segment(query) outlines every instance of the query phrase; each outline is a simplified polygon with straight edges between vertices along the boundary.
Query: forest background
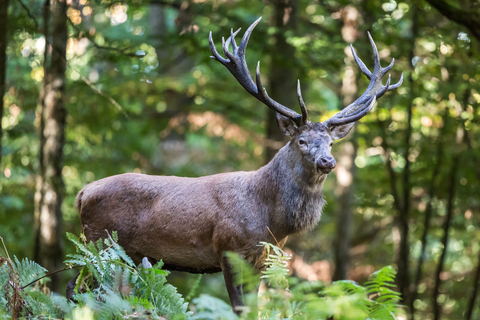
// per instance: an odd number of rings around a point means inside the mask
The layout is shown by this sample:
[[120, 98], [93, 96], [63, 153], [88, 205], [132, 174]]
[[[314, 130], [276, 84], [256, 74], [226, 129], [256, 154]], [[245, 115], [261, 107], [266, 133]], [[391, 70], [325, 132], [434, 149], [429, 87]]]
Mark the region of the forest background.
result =
[[[480, 4], [474, 0], [382, 1], [378, 0], [332, 1], [276, 0], [263, 1], [203, 0], [184, 1], [140, 0], [118, 1], [102, 0], [2, 0], [0, 6], [0, 91], [1, 95], [0, 232], [11, 254], [33, 259], [51, 271], [61, 268], [65, 255], [73, 250], [66, 242], [65, 232], [80, 234], [80, 222], [73, 205], [76, 194], [85, 184], [110, 175], [131, 172], [166, 175], [197, 176], [237, 170], [254, 170], [265, 164], [287, 140], [278, 132], [273, 113], [247, 94], [224, 67], [209, 58], [208, 34], [211, 30], [217, 43], [233, 29], [245, 28], [260, 16], [264, 17], [253, 34], [246, 54], [251, 71], [260, 60], [265, 84], [271, 98], [296, 109], [296, 79], [300, 79], [311, 121], [323, 121], [361, 95], [368, 82], [356, 66], [349, 49], [350, 42], [369, 68], [374, 64], [366, 31], [372, 33], [384, 65], [396, 58], [391, 74], [394, 81], [404, 72], [404, 85], [378, 101], [376, 109], [358, 123], [353, 133], [332, 147], [338, 166], [328, 177], [324, 189], [327, 204], [321, 222], [313, 231], [291, 237], [286, 246], [293, 254], [290, 271], [299, 278], [329, 282], [343, 278], [362, 282], [374, 271], [388, 264], [397, 266], [397, 284], [410, 319], [471, 319], [480, 317], [476, 296], [480, 279], [480, 199], [480, 105]], [[199, 291], [227, 299], [221, 274], [202, 277]], [[185, 295], [198, 277], [176, 272], [168, 278]], [[74, 271], [56, 274], [52, 279], [53, 290], [61, 292]]]

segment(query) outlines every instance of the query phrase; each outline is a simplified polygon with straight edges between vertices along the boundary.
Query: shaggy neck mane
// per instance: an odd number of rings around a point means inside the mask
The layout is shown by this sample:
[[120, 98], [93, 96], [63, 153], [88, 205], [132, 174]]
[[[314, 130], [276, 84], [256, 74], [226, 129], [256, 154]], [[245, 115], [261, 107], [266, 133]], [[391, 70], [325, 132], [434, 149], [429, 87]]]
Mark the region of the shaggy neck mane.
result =
[[322, 193], [323, 184], [327, 176], [306, 170], [301, 159], [294, 155], [295, 152], [289, 142], [285, 147], [283, 147], [269, 163], [257, 171], [254, 176], [255, 183], [259, 187], [258, 194], [269, 208], [276, 208], [268, 213], [270, 220], [270, 228], [277, 238], [282, 238], [290, 234], [313, 228], [319, 222], [321, 215], [323, 206], [325, 203]]

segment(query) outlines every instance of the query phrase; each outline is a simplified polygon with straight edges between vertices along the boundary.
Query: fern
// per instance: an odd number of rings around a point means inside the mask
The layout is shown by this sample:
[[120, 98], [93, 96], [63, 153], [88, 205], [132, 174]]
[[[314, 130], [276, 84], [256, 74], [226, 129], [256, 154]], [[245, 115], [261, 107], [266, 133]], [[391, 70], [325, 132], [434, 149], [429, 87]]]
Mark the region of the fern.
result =
[[[248, 263], [234, 253], [227, 253], [227, 258], [237, 276], [236, 283], [243, 285], [247, 292], [244, 300], [246, 304], [240, 317], [234, 314], [228, 304], [216, 298], [205, 295], [193, 299], [192, 307], [197, 313], [187, 311], [188, 305], [174, 287], [167, 283], [168, 271], [162, 270], [163, 263], [159, 262], [153, 266], [147, 263], [145, 268], [141, 266], [137, 267], [118, 243], [117, 233], [112, 233], [108, 238], [94, 243], [86, 243], [84, 238], [69, 234], [68, 238], [76, 245], [77, 252], [69, 256], [68, 264], [82, 267], [76, 285], [75, 303], [69, 302], [63, 297], [55, 295], [47, 295], [33, 285], [20, 290], [21, 287], [44, 275], [46, 270], [34, 262], [25, 259], [21, 261], [14, 257], [13, 262], [0, 256], [0, 320], [11, 318], [14, 292], [16, 294], [15, 313], [16, 317], [35, 318], [59, 318], [78, 319], [82, 318], [109, 319], [127, 318], [174, 319], [302, 319], [391, 320], [402, 311], [398, 305], [400, 295], [394, 289], [395, 270], [391, 267], [386, 267], [374, 272], [364, 286], [352, 281], [337, 281], [329, 285], [318, 282], [303, 282], [288, 276], [287, 262], [290, 257], [278, 247], [267, 243], [261, 243], [265, 253], [265, 268], [260, 274]], [[264, 288], [258, 299], [256, 289], [259, 279], [265, 280]]]
[[[0, 257], [5, 264], [0, 265], [0, 319], [10, 317], [13, 301], [13, 292], [16, 293], [15, 317], [38, 318], [66, 318], [73, 319], [85, 317], [99, 319], [138, 318], [161, 319], [186, 319], [192, 314], [186, 310], [188, 305], [174, 287], [168, 284], [166, 278], [169, 273], [161, 269], [161, 262], [150, 268], [136, 267], [133, 262], [118, 243], [118, 236], [114, 233], [106, 239], [84, 244], [84, 237], [79, 238], [71, 234], [66, 235], [75, 245], [77, 250], [75, 254], [69, 255], [68, 264], [82, 267], [77, 279], [75, 299], [76, 303], [66, 301], [64, 297], [53, 295], [47, 295], [33, 286], [20, 290], [21, 286], [29, 283], [45, 274], [46, 270], [34, 262], [25, 259], [20, 262], [16, 257], [12, 263], [9, 259]], [[12, 290], [11, 283], [15, 283], [16, 290]]]
[[396, 272], [390, 265], [375, 272], [370, 276], [369, 280], [365, 285], [367, 293], [370, 298], [369, 311], [370, 317], [373, 319], [394, 319], [399, 307], [398, 302], [400, 299], [400, 293], [393, 290]]
[[[160, 262], [150, 268], [136, 267], [131, 259], [117, 242], [118, 238], [115, 232], [105, 240], [100, 239], [95, 243], [91, 242], [86, 245], [82, 244], [76, 236], [68, 234], [68, 238], [77, 246], [77, 253], [70, 255], [67, 262], [83, 266], [77, 281], [75, 289], [77, 293], [82, 289], [86, 292], [73, 296], [80, 306], [88, 306], [95, 316], [101, 319], [108, 319], [118, 317], [148, 315], [154, 318], [160, 317], [177, 318], [181, 319], [188, 316], [187, 307], [188, 305], [174, 287], [168, 284], [166, 278], [168, 272], [161, 269], [164, 263]], [[93, 287], [95, 283], [99, 285]]]
[[[278, 247], [267, 243], [260, 243], [265, 249], [265, 269], [259, 277], [267, 282], [265, 288], [259, 295], [258, 302], [255, 294], [247, 294], [245, 298], [246, 304], [241, 315], [240, 319], [327, 319], [331, 318], [349, 320], [391, 320], [395, 319], [400, 310], [398, 305], [399, 295], [394, 289], [395, 270], [391, 267], [386, 267], [373, 273], [364, 287], [353, 281], [337, 281], [329, 285], [318, 282], [300, 282], [296, 279], [288, 276], [287, 262], [290, 257]], [[227, 256], [235, 272], [242, 275], [235, 283], [245, 285], [250, 289], [258, 284], [258, 277], [254, 269], [236, 254], [228, 253]], [[215, 315], [214, 308], [203, 302], [207, 297], [192, 300], [199, 311], [200, 319], [224, 319]], [[215, 306], [215, 302], [211, 301], [210, 305]]]
[[14, 256], [13, 263], [15, 270], [19, 277], [21, 287], [28, 284], [34, 280], [46, 274], [47, 270], [35, 262], [27, 259], [26, 258], [21, 261], [20, 262], [16, 256]]
[[269, 284], [282, 289], [288, 289], [288, 281], [287, 276], [289, 272], [288, 268], [288, 262], [291, 258], [291, 256], [287, 254], [281, 249], [278, 247], [266, 242], [260, 242], [260, 245], [264, 247], [267, 255], [265, 262], [266, 269], [262, 273], [261, 278], [269, 280]]

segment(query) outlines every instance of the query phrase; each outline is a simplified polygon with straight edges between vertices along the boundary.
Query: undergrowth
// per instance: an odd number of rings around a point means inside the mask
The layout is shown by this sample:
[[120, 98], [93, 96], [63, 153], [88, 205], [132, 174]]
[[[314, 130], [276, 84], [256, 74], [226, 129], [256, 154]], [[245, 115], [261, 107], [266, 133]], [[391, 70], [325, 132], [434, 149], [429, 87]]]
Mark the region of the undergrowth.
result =
[[[363, 286], [351, 281], [336, 281], [329, 285], [319, 282], [307, 282], [288, 276], [288, 255], [278, 247], [268, 243], [261, 243], [265, 251], [265, 270], [258, 272], [236, 254], [226, 253], [237, 275], [237, 284], [243, 284], [245, 306], [240, 309], [241, 313], [238, 317], [228, 304], [217, 298], [203, 294], [191, 300], [190, 305], [167, 280], [168, 271], [162, 269], [162, 261], [152, 266], [145, 257], [140, 266], [135, 265], [118, 243], [118, 236], [114, 233], [106, 239], [87, 243], [84, 237], [78, 238], [70, 233], [67, 238], [75, 244], [77, 253], [68, 256], [65, 269], [76, 267], [80, 269], [75, 288], [74, 301], [68, 301], [65, 297], [45, 292], [46, 270], [35, 262], [26, 259], [19, 261], [16, 257], [0, 256], [0, 319], [16, 319], [20, 318], [37, 319], [124, 319], [128, 318], [153, 319], [329, 319], [359, 320], [364, 319], [394, 319], [404, 311], [398, 306], [399, 294], [394, 288], [395, 270], [391, 267], [385, 267], [373, 273]], [[257, 295], [257, 288], [261, 279], [260, 291]], [[187, 300], [192, 299], [193, 288]], [[195, 285], [199, 285], [200, 277]]]

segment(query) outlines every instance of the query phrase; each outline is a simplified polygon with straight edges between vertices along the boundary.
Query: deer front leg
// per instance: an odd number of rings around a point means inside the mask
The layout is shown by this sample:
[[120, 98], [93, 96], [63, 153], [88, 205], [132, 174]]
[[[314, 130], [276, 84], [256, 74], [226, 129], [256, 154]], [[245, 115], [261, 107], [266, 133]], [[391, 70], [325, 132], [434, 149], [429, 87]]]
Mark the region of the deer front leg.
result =
[[237, 314], [241, 314], [241, 310], [236, 308], [244, 305], [243, 300], [242, 285], [235, 285], [234, 273], [232, 267], [227, 258], [223, 255], [221, 262], [221, 267], [224, 277], [227, 290], [230, 300], [233, 311]]
[[80, 272], [78, 272], [77, 275], [68, 282], [66, 288], [66, 295], [67, 301], [71, 301], [73, 296], [75, 295], [75, 291], [74, 289], [76, 285], [76, 281], [78, 277], [80, 274]]

